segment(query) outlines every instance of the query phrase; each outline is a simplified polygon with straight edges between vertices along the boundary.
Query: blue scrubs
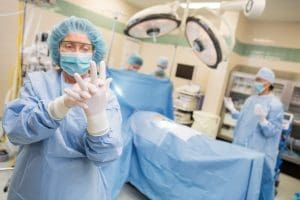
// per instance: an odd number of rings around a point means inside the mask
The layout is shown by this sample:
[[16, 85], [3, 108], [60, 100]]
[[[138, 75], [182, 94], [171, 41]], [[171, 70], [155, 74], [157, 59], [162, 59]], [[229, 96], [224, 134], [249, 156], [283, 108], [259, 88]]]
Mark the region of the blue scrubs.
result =
[[110, 124], [110, 130], [105, 134], [101, 136], [92, 136], [87, 133], [86, 129], [87, 125], [83, 110], [78, 107], [71, 108], [65, 117], [61, 120], [55, 120], [50, 117], [47, 111], [48, 103], [63, 94], [63, 89], [71, 86], [64, 82], [62, 73], [55, 71], [48, 72], [36, 72], [29, 74], [23, 85], [19, 98], [7, 104], [3, 118], [3, 127], [11, 142], [19, 146], [19, 151], [8, 195], [8, 200], [80, 200], [84, 199], [93, 200], [104, 200], [109, 199], [110, 194], [107, 194], [107, 188], [105, 179], [101, 169], [102, 165], [118, 158], [121, 153], [122, 149], [120, 130], [122, 121], [118, 102], [115, 96], [111, 92], [108, 102], [107, 109], [106, 109]]
[[[276, 161], [278, 153], [279, 143], [281, 135], [282, 129], [283, 111], [283, 107], [280, 101], [272, 94], [258, 96], [257, 95], [249, 97], [246, 101], [241, 111], [242, 112], [236, 112], [232, 114], [233, 118], [238, 119], [237, 124], [234, 133], [234, 143], [257, 151], [265, 154], [265, 159], [263, 171], [262, 184], [261, 188], [260, 199], [265, 200], [274, 200], [274, 173]], [[266, 125], [261, 125], [259, 122], [259, 117], [256, 116], [254, 112], [256, 104], [261, 104], [263, 108], [265, 108], [268, 114], [267, 116], [268, 124]]]

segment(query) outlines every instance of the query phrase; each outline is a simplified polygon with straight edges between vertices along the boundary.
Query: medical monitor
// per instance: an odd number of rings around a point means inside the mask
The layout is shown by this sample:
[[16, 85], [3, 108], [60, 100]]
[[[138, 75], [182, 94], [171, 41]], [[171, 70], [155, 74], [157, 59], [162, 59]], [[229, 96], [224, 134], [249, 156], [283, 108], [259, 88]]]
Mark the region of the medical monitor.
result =
[[194, 67], [195, 66], [183, 64], [178, 63], [177, 66], [176, 72], [175, 76], [177, 77], [186, 79], [191, 80], [193, 79]]

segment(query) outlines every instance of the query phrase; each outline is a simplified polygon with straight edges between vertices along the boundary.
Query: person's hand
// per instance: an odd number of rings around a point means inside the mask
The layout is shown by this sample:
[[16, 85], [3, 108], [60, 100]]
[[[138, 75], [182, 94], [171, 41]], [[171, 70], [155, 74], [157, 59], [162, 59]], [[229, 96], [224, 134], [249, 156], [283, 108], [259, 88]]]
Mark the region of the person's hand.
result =
[[90, 94], [92, 98], [88, 98], [84, 103], [87, 105], [84, 107], [84, 111], [87, 118], [88, 126], [87, 128], [89, 133], [93, 135], [100, 135], [106, 132], [109, 127], [109, 124], [107, 118], [105, 109], [107, 104], [107, 100], [109, 88], [112, 78], [106, 79], [106, 69], [105, 62], [101, 60], [100, 67], [100, 75], [98, 78], [96, 64], [92, 60], [90, 70], [90, 78], [84, 80], [78, 75], [80, 74], [75, 74], [74, 77], [81, 91], [85, 91], [85, 92]]
[[48, 112], [52, 119], [58, 120], [62, 119], [71, 107], [75, 106], [79, 106], [83, 108], [87, 108], [86, 102], [91, 96], [88, 92], [81, 90], [78, 84], [74, 84], [72, 88], [68, 88], [64, 90], [65, 94], [61, 96], [58, 97], [49, 103], [48, 108]]
[[66, 107], [70, 108], [74, 106], [79, 106], [83, 108], [87, 108], [88, 107], [86, 103], [86, 101], [92, 97], [90, 93], [88, 91], [84, 90], [82, 90], [80, 85], [77, 83], [75, 84], [74, 84], [72, 88], [67, 88], [64, 90], [65, 94], [63, 97], [64, 103]]
[[254, 112], [257, 117], [259, 117], [259, 120], [262, 125], [266, 125], [268, 122], [266, 118], [267, 117], [267, 113], [266, 109], [265, 109], [261, 106], [263, 105], [257, 104], [255, 106]]
[[78, 74], [75, 74], [74, 77], [78, 84], [81, 90], [91, 95], [91, 98], [88, 98], [85, 102], [87, 106], [85, 107], [84, 108], [85, 114], [88, 116], [96, 115], [105, 111], [106, 106], [107, 102], [107, 98], [110, 84], [112, 80], [111, 78], [107, 79], [106, 78], [106, 69], [105, 62], [101, 60], [100, 67], [99, 77], [98, 78], [96, 65], [94, 61], [91, 62], [90, 73], [90, 78], [86, 80], [88, 81], [82, 79]]
[[227, 109], [232, 113], [237, 111], [235, 108], [231, 98], [229, 97], [224, 97], [224, 104]]

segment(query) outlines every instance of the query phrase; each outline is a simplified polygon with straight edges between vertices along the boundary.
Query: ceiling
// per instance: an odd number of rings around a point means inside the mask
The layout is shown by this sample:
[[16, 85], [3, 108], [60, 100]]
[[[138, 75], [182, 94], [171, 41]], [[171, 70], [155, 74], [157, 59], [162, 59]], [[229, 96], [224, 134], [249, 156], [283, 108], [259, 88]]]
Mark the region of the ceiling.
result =
[[[257, 17], [258, 20], [277, 21], [285, 21], [296, 22], [294, 21], [300, 22], [300, 17], [299, 13], [300, 7], [300, 0], [266, 0], [266, 6], [264, 11], [262, 15], [258, 18]], [[128, 3], [140, 9], [146, 8], [155, 5], [162, 4], [170, 2], [174, 2], [171, 0], [126, 0]], [[189, 2], [220, 2], [217, 0], [192, 0]], [[180, 0], [180, 2], [185, 2], [184, 0]]]

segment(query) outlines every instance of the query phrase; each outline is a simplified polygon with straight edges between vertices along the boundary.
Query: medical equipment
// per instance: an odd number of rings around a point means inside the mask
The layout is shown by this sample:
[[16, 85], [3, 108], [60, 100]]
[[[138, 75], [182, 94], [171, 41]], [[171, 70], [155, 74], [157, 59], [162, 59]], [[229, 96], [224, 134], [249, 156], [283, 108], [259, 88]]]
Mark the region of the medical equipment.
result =
[[31, 46], [24, 48], [23, 52], [22, 69], [22, 76], [25, 77], [28, 72], [37, 71], [41, 71], [39, 70], [45, 71], [53, 69], [54, 67], [52, 64], [51, 59], [49, 56], [48, 46], [47, 41], [48, 37], [48, 33], [44, 32], [40, 32], [42, 33], [38, 33], [35, 37], [35, 42]]
[[184, 64], [178, 63], [177, 66], [175, 76], [176, 77], [189, 80], [192, 80], [194, 75], [195, 67], [196, 66]]
[[180, 87], [175, 90], [174, 99], [174, 112], [175, 120], [176, 122], [181, 124], [190, 125], [193, 123], [192, 116], [194, 110], [198, 110], [201, 109], [203, 101], [204, 95], [200, 90], [200, 86], [198, 85], [193, 84], [189, 84]]
[[[156, 42], [156, 38], [169, 33], [179, 27], [182, 21], [181, 31], [185, 29], [185, 35], [191, 47], [201, 61], [211, 68], [217, 68], [220, 62], [227, 60], [228, 56], [234, 45], [234, 37], [230, 27], [224, 18], [215, 11], [205, 9], [199, 10], [200, 14], [197, 14], [188, 16], [189, 6], [189, 0], [188, 0], [186, 5], [187, 5], [180, 20], [177, 14], [177, 11], [179, 7], [179, 1], [163, 5], [159, 5], [144, 9], [145, 10], [140, 11], [131, 17], [128, 22], [124, 33], [131, 37], [143, 39], [146, 38], [152, 38], [154, 42]], [[242, 1], [238, 0], [236, 1], [228, 1], [220, 3], [220, 11], [232, 10], [237, 11], [243, 11], [244, 15], [249, 18], [254, 18], [262, 14], [265, 7], [265, 0], [252, 0]], [[211, 15], [219, 21], [221, 21], [221, 26], [216, 26], [211, 19]], [[202, 15], [203, 10], [210, 13], [209, 20]]]
[[203, 95], [200, 90], [200, 87], [201, 86], [190, 83], [190, 84], [182, 86], [176, 89], [175, 92], [174, 104], [175, 108], [181, 109], [185, 111], [192, 111], [200, 109], [202, 105], [199, 105], [199, 100]]
[[293, 114], [289, 113], [284, 113], [283, 122], [283, 130], [288, 130], [292, 124], [294, 118]]
[[177, 123], [187, 125], [191, 125], [193, 123], [192, 116], [192, 112], [190, 111], [186, 111], [178, 109], [177, 110], [175, 106], [174, 113], [174, 119]]

